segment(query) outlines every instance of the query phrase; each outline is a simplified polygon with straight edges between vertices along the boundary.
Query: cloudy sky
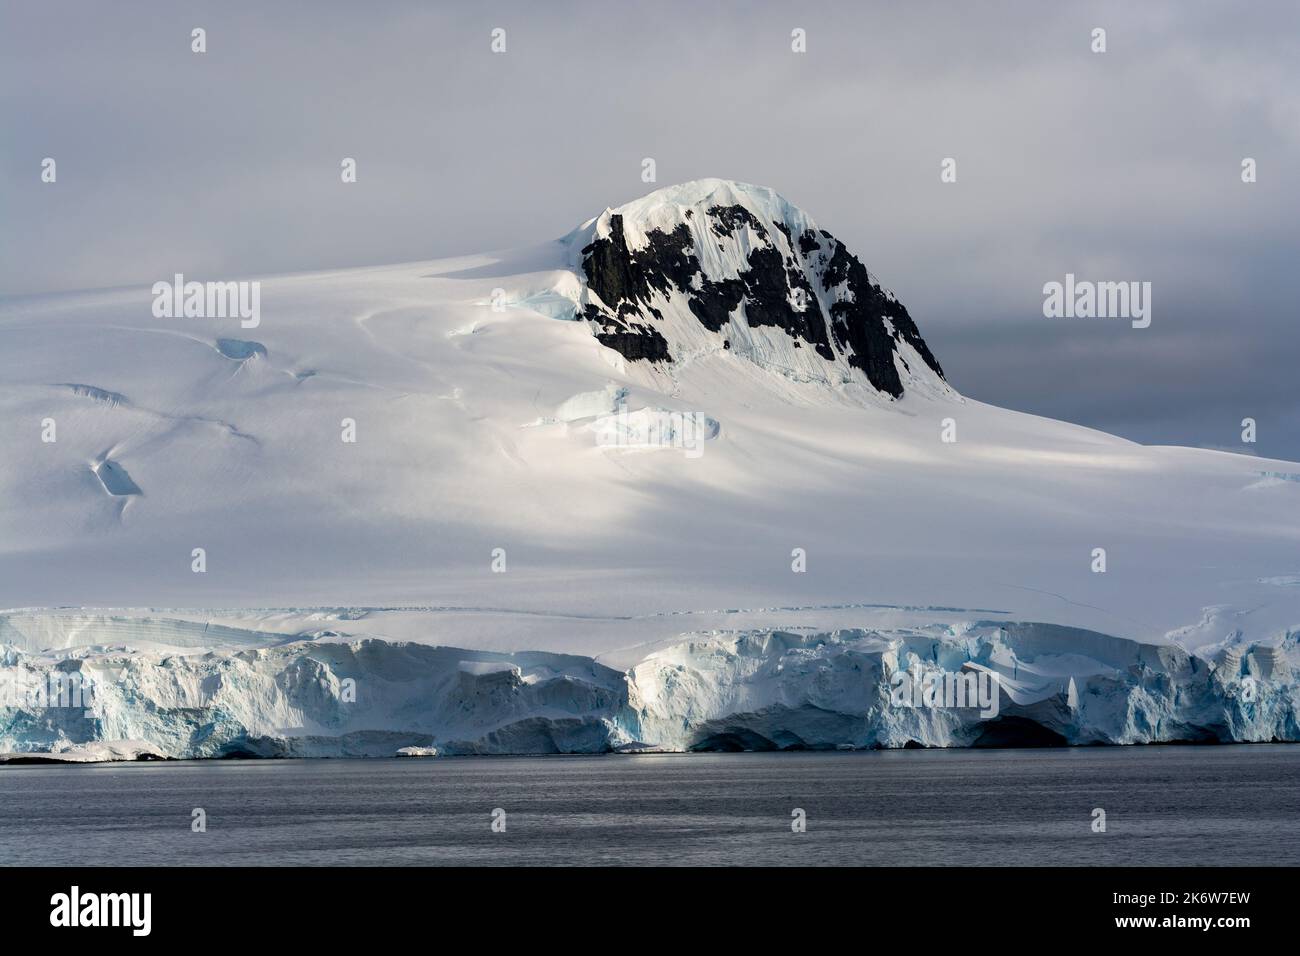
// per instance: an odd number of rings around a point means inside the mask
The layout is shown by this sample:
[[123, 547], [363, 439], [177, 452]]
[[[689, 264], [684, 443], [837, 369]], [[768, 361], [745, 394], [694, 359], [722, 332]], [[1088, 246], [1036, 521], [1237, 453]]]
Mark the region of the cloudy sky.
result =
[[[1295, 3], [879, 3], [601, 2], [503, 3], [26, 3], [0, 2], [0, 292], [8, 295], [151, 282], [176, 272], [219, 278], [420, 259], [506, 247], [560, 235], [593, 214], [642, 194], [641, 160], [655, 158], [659, 185], [713, 175], [774, 186], [845, 242], [906, 303], [958, 390], [979, 399], [1099, 427], [1142, 441], [1240, 449], [1241, 418], [1259, 421], [1258, 453], [1300, 460], [1300, 340], [1294, 284], [1300, 256], [1300, 9]], [[1136, 331], [1123, 321], [1043, 318], [1042, 285], [1070, 273], [1089, 279], [1153, 283], [1152, 326]], [[341, 186], [339, 161], [357, 158], [359, 183]], [[191, 28], [206, 28], [208, 53], [190, 52]], [[40, 183], [42, 158], [57, 159], [57, 184]], [[942, 158], [957, 159], [957, 183], [940, 183]], [[1258, 182], [1241, 182], [1242, 158], [1257, 160]], [[506, 30], [506, 53], [491, 53], [490, 32]], [[806, 30], [807, 53], [791, 52], [793, 28]], [[1090, 50], [1095, 27], [1107, 30], [1105, 54]]]

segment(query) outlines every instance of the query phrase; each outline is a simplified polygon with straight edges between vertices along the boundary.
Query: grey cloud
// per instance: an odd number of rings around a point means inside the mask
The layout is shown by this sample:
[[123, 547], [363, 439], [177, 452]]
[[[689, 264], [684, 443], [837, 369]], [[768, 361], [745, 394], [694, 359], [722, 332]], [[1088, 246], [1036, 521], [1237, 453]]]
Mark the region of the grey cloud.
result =
[[[1141, 440], [1231, 445], [1232, 424], [1248, 414], [1261, 420], [1260, 452], [1300, 459], [1293, 265], [1300, 257], [1294, 210], [1300, 209], [1300, 8], [1285, 2], [1234, 5], [1182, 3], [792, 4], [591, 3], [5, 4], [0, 46], [0, 209], [0, 290], [12, 294], [147, 282], [174, 272], [235, 276], [429, 258], [514, 245], [559, 235], [603, 208], [641, 195], [640, 159], [656, 158], [660, 184], [716, 175], [773, 185], [843, 239], [908, 305], [957, 386], [970, 396], [1113, 430]], [[1151, 280], [1156, 292], [1152, 329], [1043, 319], [1041, 286], [1069, 271], [1090, 278]], [[38, 183], [39, 160], [49, 154], [60, 162], [56, 188]], [[361, 182], [339, 188], [338, 161], [357, 157]], [[1243, 155], [1258, 159], [1260, 182], [1245, 187], [1237, 172]], [[958, 158], [958, 183], [939, 184], [938, 161]], [[1089, 30], [1108, 29], [1109, 53], [1089, 53]], [[207, 28], [209, 53], [189, 53], [189, 30]], [[507, 29], [509, 53], [489, 54], [489, 30]], [[792, 27], [808, 30], [808, 54], [789, 52]]]

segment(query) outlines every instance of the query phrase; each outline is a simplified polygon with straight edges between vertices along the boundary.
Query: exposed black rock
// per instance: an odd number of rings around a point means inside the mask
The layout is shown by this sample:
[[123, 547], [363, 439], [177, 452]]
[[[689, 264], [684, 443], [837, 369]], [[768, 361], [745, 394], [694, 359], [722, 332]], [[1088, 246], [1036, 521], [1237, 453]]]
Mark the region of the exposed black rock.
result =
[[[787, 273], [780, 253], [774, 248], [753, 249], [748, 258], [749, 271], [744, 274], [746, 319], [751, 327], [767, 326], [781, 328], [792, 336], [814, 345], [819, 354], [829, 360], [833, 359], [824, 318], [817, 298], [801, 272], [794, 270]], [[803, 310], [796, 309], [791, 303], [792, 298], [802, 300]], [[802, 297], [791, 294], [795, 288], [803, 293]], [[798, 275], [798, 282], [792, 286], [791, 279]]]
[[[807, 343], [827, 362], [840, 358], [863, 372], [874, 388], [895, 398], [903, 395], [903, 384], [895, 364], [898, 342], [907, 342], [941, 379], [944, 374], [903, 305], [873, 281], [865, 266], [826, 230], [804, 229], [794, 242], [788, 223], [772, 223], [785, 239], [783, 253], [780, 240], [744, 205], [712, 205], [706, 210], [707, 234], [683, 222], [670, 231], [649, 230], [644, 249], [628, 249], [622, 215], [610, 215], [607, 234], [582, 248], [582, 267], [594, 299], [582, 313], [601, 343], [620, 352], [627, 360], [672, 363], [672, 345], [660, 329], [663, 313], [652, 304], [658, 295], [683, 302], [691, 314], [710, 332], [723, 333], [741, 308], [749, 328], [777, 328], [789, 335], [795, 348]], [[725, 241], [747, 226], [759, 240], [746, 256], [746, 266], [736, 278], [710, 278], [701, 266], [695, 235]], [[731, 348], [731, 337], [723, 337], [722, 348]]]
[[596, 338], [601, 344], [614, 349], [630, 360], [647, 360], [653, 362], [671, 362], [667, 341], [660, 331], [645, 323], [626, 321], [618, 317], [609, 317], [594, 306], [588, 305], [585, 313], [587, 318], [599, 324], [600, 328], [596, 333]]
[[[850, 364], [863, 370], [874, 387], [897, 398], [903, 394], [902, 384], [893, 362], [894, 349], [891, 339], [900, 338], [916, 349], [928, 366], [942, 378], [942, 369], [921, 337], [914, 322], [901, 302], [885, 293], [871, 278], [865, 266], [840, 242], [822, 231], [832, 242], [834, 252], [822, 278], [823, 286], [828, 292], [842, 285], [843, 289], [830, 309], [836, 346], [843, 350], [851, 350], [848, 359]], [[886, 319], [894, 331], [891, 335]]]
[[739, 304], [744, 295], [744, 284], [739, 280], [727, 280], [712, 282], [705, 280], [700, 289], [694, 292], [688, 303], [691, 311], [709, 331], [719, 332], [728, 322], [731, 314]]
[[610, 237], [596, 241], [583, 250], [585, 271], [590, 286], [607, 306], [618, 308], [623, 302], [649, 304], [651, 288], [666, 294], [672, 287], [683, 288], [699, 269], [698, 261], [688, 251], [691, 244], [690, 229], [682, 223], [671, 233], [653, 230], [649, 248], [634, 255], [628, 248], [624, 237], [622, 216], [612, 216], [610, 223]]
[[779, 221], [774, 224], [782, 232], [785, 237], [787, 246], [792, 249], [795, 247], [789, 227], [784, 223]]
[[714, 220], [712, 228], [716, 235], [724, 237], [731, 237], [739, 225], [747, 225], [757, 234], [764, 237], [768, 235], [767, 231], [763, 226], [745, 207], [738, 205], [724, 207], [716, 204], [707, 210], [708, 215]]

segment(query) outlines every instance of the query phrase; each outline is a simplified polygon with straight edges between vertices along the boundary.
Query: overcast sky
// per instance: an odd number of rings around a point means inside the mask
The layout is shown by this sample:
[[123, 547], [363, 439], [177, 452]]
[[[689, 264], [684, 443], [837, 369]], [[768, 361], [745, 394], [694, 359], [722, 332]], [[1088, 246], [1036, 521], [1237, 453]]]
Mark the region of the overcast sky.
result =
[[[420, 259], [507, 247], [561, 235], [589, 216], [642, 194], [641, 159], [656, 159], [659, 186], [712, 175], [774, 186], [847, 244], [906, 304], [958, 390], [979, 399], [1098, 427], [1142, 441], [1240, 449], [1241, 418], [1259, 420], [1258, 453], [1300, 459], [1300, 346], [1295, 289], [1300, 240], [1300, 3], [885, 3], [595, 2], [554, 3], [2, 2], [0, 32], [0, 291], [8, 295], [151, 282], [176, 272], [218, 278]], [[1152, 326], [1138, 331], [1122, 320], [1044, 319], [1042, 285], [1070, 272], [1083, 279], [1152, 282]], [[359, 183], [340, 184], [339, 161], [356, 157]], [[206, 28], [208, 53], [191, 53], [191, 28]], [[40, 183], [42, 158], [57, 159], [57, 183]], [[957, 159], [957, 183], [940, 183], [942, 158]], [[1257, 160], [1258, 183], [1241, 183], [1242, 158]], [[506, 29], [506, 53], [490, 52], [492, 28]], [[791, 52], [793, 28], [807, 30], [807, 53]], [[1091, 52], [1093, 28], [1106, 29], [1107, 53]]]

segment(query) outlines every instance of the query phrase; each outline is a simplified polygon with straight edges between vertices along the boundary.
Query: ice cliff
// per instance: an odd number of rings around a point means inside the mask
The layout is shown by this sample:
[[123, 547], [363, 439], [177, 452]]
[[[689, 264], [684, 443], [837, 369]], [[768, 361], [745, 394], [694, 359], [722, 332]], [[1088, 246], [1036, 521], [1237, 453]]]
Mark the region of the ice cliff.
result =
[[[651, 653], [624, 673], [582, 656], [545, 653], [495, 653], [381, 640], [296, 640], [236, 651], [161, 654], [99, 648], [49, 654], [0, 645], [0, 750], [18, 753], [123, 753], [122, 742], [136, 742], [138, 751], [175, 758], [250, 756], [390, 756], [405, 748], [435, 748], [439, 754], [597, 753], [618, 749], [741, 750], [995, 746], [1300, 740], [1300, 687], [1293, 671], [1297, 637], [1290, 634], [1280, 646], [1230, 647], [1207, 660], [1172, 645], [1149, 645], [1063, 626], [980, 624], [886, 631], [844, 630], [815, 635], [772, 631], [698, 635]], [[983, 718], [975, 707], [902, 706], [890, 693], [898, 671], [913, 675], [980, 672], [997, 675], [997, 715]], [[84, 699], [59, 699], [52, 688], [80, 687]]]

